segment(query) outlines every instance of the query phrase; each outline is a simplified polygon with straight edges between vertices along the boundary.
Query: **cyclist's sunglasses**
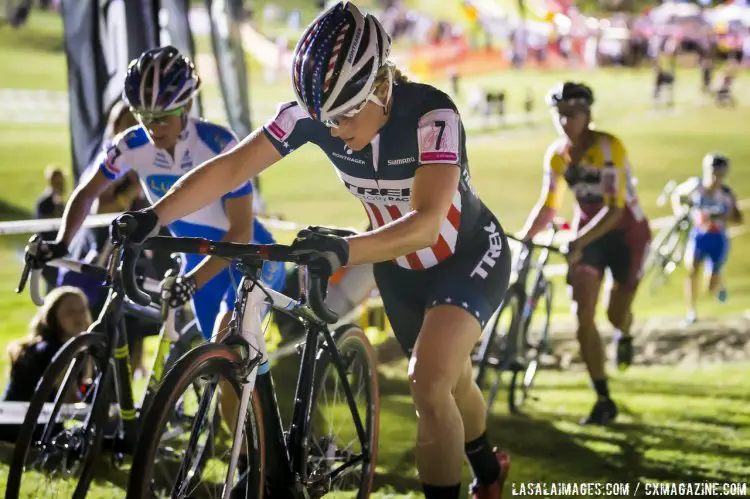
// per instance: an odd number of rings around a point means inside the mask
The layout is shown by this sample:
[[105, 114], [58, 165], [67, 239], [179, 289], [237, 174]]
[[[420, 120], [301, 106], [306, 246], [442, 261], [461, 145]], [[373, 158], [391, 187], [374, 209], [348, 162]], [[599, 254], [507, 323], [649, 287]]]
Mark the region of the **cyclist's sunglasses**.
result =
[[352, 119], [363, 110], [368, 101], [370, 101], [381, 107], [385, 108], [390, 100], [393, 82], [393, 77], [390, 70], [388, 73], [388, 91], [384, 102], [375, 94], [377, 86], [373, 84], [373, 88], [363, 102], [349, 110], [333, 118], [324, 121], [324, 124], [330, 128], [339, 128], [341, 119]]
[[180, 116], [184, 113], [184, 106], [182, 106], [169, 111], [159, 112], [153, 112], [143, 111], [131, 108], [131, 111], [138, 121], [140, 121], [143, 125], [160, 124], [166, 121], [169, 117]]
[[378, 97], [373, 93], [369, 94], [368, 96], [364, 101], [353, 108], [333, 118], [324, 121], [325, 125], [331, 128], [338, 128], [342, 119], [352, 119], [363, 110], [368, 101], [372, 101], [377, 104], [382, 106], [382, 103]]

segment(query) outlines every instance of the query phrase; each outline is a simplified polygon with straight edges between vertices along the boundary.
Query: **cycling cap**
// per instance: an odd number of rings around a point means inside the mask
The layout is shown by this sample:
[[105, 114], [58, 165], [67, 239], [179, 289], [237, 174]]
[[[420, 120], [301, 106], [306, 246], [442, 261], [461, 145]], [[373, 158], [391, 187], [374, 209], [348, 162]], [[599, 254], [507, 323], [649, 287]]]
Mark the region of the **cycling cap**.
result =
[[557, 106], [561, 104], [576, 105], [581, 105], [591, 106], [594, 102], [594, 97], [591, 88], [582, 83], [571, 82], [560, 83], [546, 94], [546, 103], [550, 106]]
[[352, 2], [339, 2], [316, 18], [304, 32], [295, 48], [292, 66], [292, 82], [297, 101], [314, 120], [325, 121], [345, 113], [364, 102], [372, 91], [377, 72], [389, 56], [391, 45], [390, 37], [378, 20], [370, 14], [363, 14]]
[[712, 171], [725, 174], [728, 172], [730, 165], [730, 161], [728, 157], [723, 154], [713, 152], [706, 155], [703, 160], [703, 166], [704, 170]]
[[128, 65], [123, 92], [123, 98], [128, 105], [137, 110], [153, 112], [161, 112], [173, 110], [185, 105], [190, 101], [200, 88], [200, 78], [191, 59], [183, 55], [174, 46], [165, 46], [145, 51]]

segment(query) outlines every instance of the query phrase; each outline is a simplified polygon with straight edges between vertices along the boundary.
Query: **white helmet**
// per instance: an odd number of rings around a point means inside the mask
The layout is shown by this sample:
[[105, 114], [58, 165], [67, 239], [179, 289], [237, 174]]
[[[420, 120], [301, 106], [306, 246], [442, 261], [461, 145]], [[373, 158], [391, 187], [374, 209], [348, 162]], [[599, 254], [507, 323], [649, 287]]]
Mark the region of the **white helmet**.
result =
[[391, 38], [377, 19], [369, 14], [364, 15], [352, 2], [339, 2], [315, 19], [302, 35], [295, 49], [292, 67], [292, 78], [296, 99], [312, 118], [321, 121], [329, 120], [351, 110], [364, 102], [372, 91], [377, 72], [390, 55]]

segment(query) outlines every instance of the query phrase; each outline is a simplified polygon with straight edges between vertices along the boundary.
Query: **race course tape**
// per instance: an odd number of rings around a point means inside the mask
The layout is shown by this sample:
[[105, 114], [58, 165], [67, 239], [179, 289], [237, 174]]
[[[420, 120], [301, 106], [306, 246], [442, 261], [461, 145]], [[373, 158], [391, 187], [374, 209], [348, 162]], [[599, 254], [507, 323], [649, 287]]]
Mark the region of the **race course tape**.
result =
[[[58, 230], [62, 222], [61, 218], [50, 219], [38, 219], [0, 222], [0, 235], [33, 234]], [[284, 231], [291, 231], [295, 232], [305, 228], [309, 225], [300, 224], [275, 218], [257, 217], [267, 228]], [[83, 227], [89, 228], [106, 227], [121, 213], [108, 213], [110, 214], [89, 215], [84, 222]], [[565, 275], [567, 268], [566, 264], [548, 265], [545, 270], [546, 276], [554, 276]], [[669, 226], [674, 219], [671, 215], [651, 220], [651, 229], [662, 229]], [[748, 231], [746, 226], [729, 228], [729, 237], [736, 237]], [[569, 242], [572, 235], [568, 232], [560, 234], [554, 242], [558, 244]], [[738, 207], [742, 210], [750, 208], [750, 198], [738, 201]], [[515, 246], [519, 243], [510, 241], [511, 246]]]

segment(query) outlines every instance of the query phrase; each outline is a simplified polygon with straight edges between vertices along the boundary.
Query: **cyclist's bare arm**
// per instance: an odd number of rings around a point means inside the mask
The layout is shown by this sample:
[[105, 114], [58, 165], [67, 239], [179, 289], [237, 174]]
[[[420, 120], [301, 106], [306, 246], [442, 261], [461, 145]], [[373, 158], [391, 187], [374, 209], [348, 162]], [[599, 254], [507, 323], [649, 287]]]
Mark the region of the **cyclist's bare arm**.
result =
[[[221, 239], [222, 242], [229, 242], [248, 243], [253, 238], [253, 214], [252, 210], [253, 198], [252, 193], [240, 196], [227, 198], [224, 202], [224, 206], [229, 222], [229, 228]], [[187, 274], [195, 277], [196, 284], [199, 289], [230, 264], [230, 261], [224, 258], [210, 256], [205, 258], [192, 270]]]
[[560, 175], [553, 165], [553, 163], [560, 160], [554, 153], [554, 144], [546, 151], [544, 163], [544, 175], [541, 193], [538, 202], [532, 210], [521, 232], [523, 239], [531, 239], [546, 228], [553, 220], [561, 200], [563, 186], [560, 185]]
[[153, 205], [161, 224], [166, 225], [206, 206], [239, 186], [243, 182], [255, 176], [281, 159], [281, 155], [262, 131], [262, 128], [258, 128], [231, 150], [215, 157], [195, 168], [178, 180], [166, 195]]
[[686, 204], [688, 204], [690, 195], [697, 189], [700, 184], [700, 178], [692, 177], [676, 186], [672, 192], [670, 197], [673, 212], [676, 214], [684, 212]]
[[743, 224], [743, 217], [742, 213], [739, 208], [736, 198], [733, 195], [732, 198], [733, 200], [732, 205], [728, 219], [729, 222], [737, 224]]
[[606, 234], [617, 226], [625, 212], [625, 207], [614, 200], [612, 200], [607, 204], [594, 216], [588, 222], [578, 233], [578, 244], [585, 246], [590, 243]]
[[111, 183], [113, 181], [108, 178], [97, 168], [88, 178], [84, 179], [73, 192], [67, 203], [63, 216], [62, 224], [57, 235], [57, 242], [63, 241], [68, 246], [88, 215], [90, 214], [92, 205]]

